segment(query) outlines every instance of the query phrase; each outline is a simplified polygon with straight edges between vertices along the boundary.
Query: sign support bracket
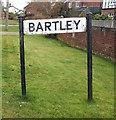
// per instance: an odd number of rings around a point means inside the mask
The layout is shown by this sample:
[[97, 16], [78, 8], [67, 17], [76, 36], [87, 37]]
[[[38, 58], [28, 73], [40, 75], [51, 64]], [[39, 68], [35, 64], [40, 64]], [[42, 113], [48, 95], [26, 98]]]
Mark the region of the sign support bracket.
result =
[[[87, 24], [87, 71], [88, 87], [88, 101], [91, 101], [93, 97], [92, 90], [92, 13], [87, 13], [87, 18], [86, 16]], [[19, 29], [20, 45], [20, 58], [21, 74], [21, 84], [22, 92], [22, 96], [26, 96], [26, 86], [25, 71], [25, 61], [24, 46], [24, 24], [23, 22], [25, 17], [24, 16], [20, 16], [18, 17], [19, 19]]]

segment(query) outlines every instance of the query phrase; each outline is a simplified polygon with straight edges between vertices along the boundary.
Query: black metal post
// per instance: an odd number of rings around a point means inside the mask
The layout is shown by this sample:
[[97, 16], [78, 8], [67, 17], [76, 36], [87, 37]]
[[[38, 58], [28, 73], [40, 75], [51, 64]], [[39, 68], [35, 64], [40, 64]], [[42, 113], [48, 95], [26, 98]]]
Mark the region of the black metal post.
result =
[[93, 97], [92, 94], [92, 13], [88, 13], [87, 16], [87, 62], [88, 76], [88, 100], [91, 101]]
[[21, 73], [21, 81], [22, 95], [25, 96], [26, 94], [26, 86], [25, 73], [25, 61], [24, 48], [24, 36], [23, 23], [24, 17], [23, 16], [19, 16], [19, 28], [20, 42], [20, 59]]

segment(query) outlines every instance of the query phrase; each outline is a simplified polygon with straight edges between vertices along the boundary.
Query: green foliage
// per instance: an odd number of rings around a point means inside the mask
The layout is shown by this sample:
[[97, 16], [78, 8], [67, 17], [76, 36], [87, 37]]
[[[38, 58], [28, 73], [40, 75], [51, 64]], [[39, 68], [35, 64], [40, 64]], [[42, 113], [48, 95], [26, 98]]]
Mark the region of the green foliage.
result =
[[94, 17], [94, 20], [101, 20], [101, 15], [100, 14], [96, 14]]
[[65, 4], [62, 2], [57, 2], [54, 4], [55, 5], [51, 7], [51, 16], [52, 18], [56, 18], [60, 16], [64, 16], [65, 15], [65, 11], [64, 7], [65, 9]]
[[93, 99], [92, 103], [87, 101], [87, 60], [86, 62], [87, 53], [77, 49], [69, 47], [61, 42], [56, 40], [46, 38], [42, 36], [38, 35], [29, 36], [25, 36], [25, 58], [26, 72], [27, 94], [26, 98], [21, 96], [20, 64], [19, 57], [19, 36], [13, 35], [12, 36], [8, 35], [3, 35], [2, 39], [3, 43], [2, 44], [3, 48], [2, 53], [3, 51], [2, 57], [3, 55], [2, 72], [2, 117], [5, 118], [113, 118], [114, 112], [114, 64], [111, 62], [93, 55]]
[[52, 8], [51, 11], [51, 16], [53, 17], [57, 17], [61, 16], [66, 17], [73, 17], [78, 16], [78, 13], [76, 8], [69, 8], [71, 9], [67, 8], [66, 8], [65, 4], [61, 2], [56, 3]]
[[99, 15], [101, 14], [97, 14], [92, 18], [95, 20], [111, 20], [111, 17], [108, 16], [108, 14], [103, 14]]
[[102, 14], [101, 17], [102, 20], [107, 20], [108, 18], [108, 14]]
[[79, 13], [76, 8], [71, 8], [69, 9], [70, 8], [66, 9], [65, 8], [63, 16], [66, 17], [75, 17], [79, 16]]
[[69, 11], [69, 16], [72, 17], [76, 17], [77, 16], [77, 12], [76, 8], [71, 8]]

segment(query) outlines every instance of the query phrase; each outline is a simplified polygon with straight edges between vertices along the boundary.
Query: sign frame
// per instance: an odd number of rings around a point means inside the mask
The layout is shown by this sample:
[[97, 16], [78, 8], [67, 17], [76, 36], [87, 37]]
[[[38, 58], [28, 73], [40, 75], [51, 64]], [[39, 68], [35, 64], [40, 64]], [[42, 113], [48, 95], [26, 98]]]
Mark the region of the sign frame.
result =
[[[87, 12], [86, 21], [87, 21], [86, 23], [87, 27], [86, 25], [87, 39], [87, 74], [88, 80], [87, 78], [88, 82], [88, 101], [91, 101], [93, 98], [92, 82], [92, 14], [90, 11], [88, 14]], [[24, 21], [25, 17], [24, 16], [20, 16], [18, 17], [19, 19], [19, 30], [20, 46], [20, 62], [21, 78], [21, 82], [22, 96], [26, 96], [26, 85], [25, 70], [25, 59], [24, 44]]]

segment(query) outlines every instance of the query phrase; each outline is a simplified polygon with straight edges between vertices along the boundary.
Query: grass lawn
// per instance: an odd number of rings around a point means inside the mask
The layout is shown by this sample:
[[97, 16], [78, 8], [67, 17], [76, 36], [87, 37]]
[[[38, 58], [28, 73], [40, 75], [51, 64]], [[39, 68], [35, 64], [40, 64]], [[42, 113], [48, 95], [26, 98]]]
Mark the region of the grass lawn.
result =
[[[17, 26], [9, 26], [8, 28], [8, 32], [18, 32], [19, 31], [19, 27]], [[2, 31], [5, 32], [6, 32], [5, 26], [2, 26]]]
[[2, 79], [3, 93], [3, 118], [113, 118], [114, 112], [114, 64], [111, 62], [99, 57], [93, 56], [93, 93], [94, 99], [90, 104], [87, 100], [87, 62], [86, 58], [87, 53], [77, 49], [72, 48], [64, 44], [59, 41], [51, 39], [48, 39], [42, 36], [25, 36], [25, 48], [26, 70], [27, 94], [26, 98], [21, 96], [20, 74], [19, 51], [19, 41], [18, 36], [12, 35], [14, 36], [5, 35], [3, 38], [3, 81]]
[[[8, 32], [18, 32], [19, 31], [19, 27], [17, 26], [8, 26]], [[18, 23], [19, 25], [18, 20], [10, 20], [8, 21], [9, 25], [18, 25]], [[1, 31], [6, 32], [5, 27], [5, 26], [2, 26], [2, 30], [1, 28], [0, 31], [3, 30]], [[5, 22], [7, 21], [3, 20], [2, 19], [2, 24], [5, 25]]]
[[[11, 25], [18, 25], [19, 24], [18, 20], [10, 20], [7, 22]], [[4, 20], [2, 20], [2, 24], [5, 25], [6, 21]]]

